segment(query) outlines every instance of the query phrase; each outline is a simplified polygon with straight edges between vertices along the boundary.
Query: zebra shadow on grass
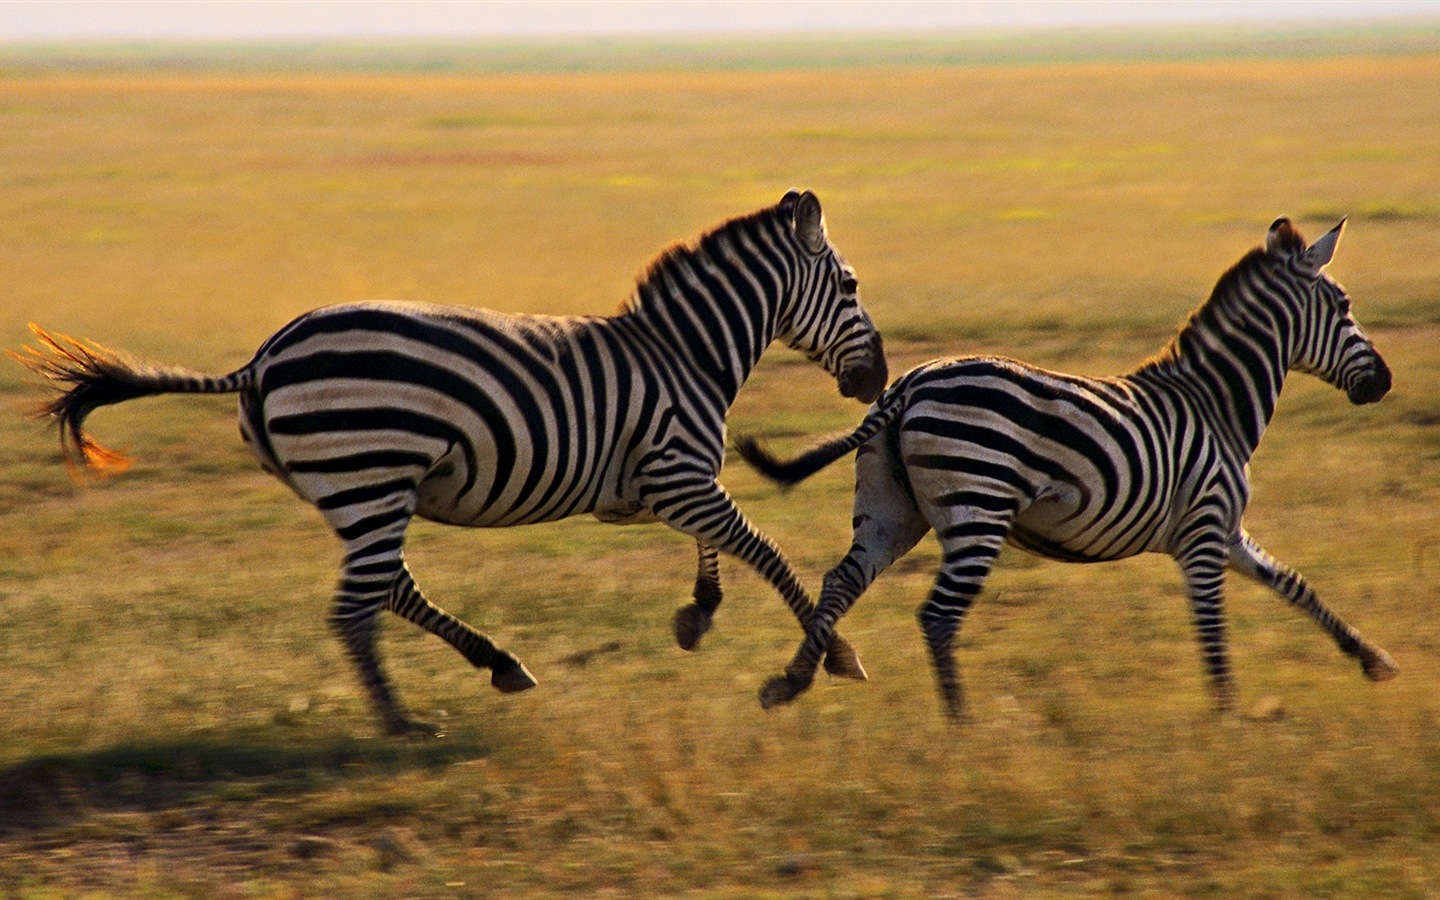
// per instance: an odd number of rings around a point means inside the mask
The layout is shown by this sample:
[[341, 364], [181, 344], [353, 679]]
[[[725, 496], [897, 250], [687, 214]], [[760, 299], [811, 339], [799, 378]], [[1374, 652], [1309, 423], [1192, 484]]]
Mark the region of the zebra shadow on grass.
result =
[[487, 757], [495, 748], [484, 740], [450, 739], [410, 744], [386, 744], [345, 739], [308, 745], [195, 740], [112, 748], [40, 757], [0, 769], [0, 841], [31, 837], [84, 822], [92, 817], [128, 813], [148, 814], [192, 809], [229, 802], [254, 802], [313, 793], [383, 775], [432, 770]]

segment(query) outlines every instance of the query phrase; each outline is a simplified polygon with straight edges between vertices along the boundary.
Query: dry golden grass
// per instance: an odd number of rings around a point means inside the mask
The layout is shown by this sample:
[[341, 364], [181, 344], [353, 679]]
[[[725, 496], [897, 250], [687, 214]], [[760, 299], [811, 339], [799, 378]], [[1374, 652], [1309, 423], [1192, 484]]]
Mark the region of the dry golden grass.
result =
[[[542, 681], [537, 691], [501, 698], [449, 649], [398, 620], [385, 623], [384, 648], [403, 698], [450, 725], [445, 741], [411, 744], [377, 739], [362, 693], [323, 622], [339, 551], [317, 515], [260, 472], [237, 439], [228, 402], [174, 397], [99, 412], [90, 423], [102, 441], [134, 453], [130, 474], [94, 485], [69, 482], [51, 436], [17, 414], [37, 397], [17, 366], [0, 369], [0, 442], [0, 883], [6, 895], [439, 896], [692, 893], [707, 896], [1429, 896], [1440, 892], [1440, 629], [1430, 611], [1440, 566], [1440, 377], [1439, 56], [1358, 59], [527, 76], [58, 76], [11, 70], [0, 84], [0, 333], [18, 346], [28, 320], [164, 361], [228, 371], [291, 315], [324, 303], [387, 296], [559, 313], [610, 311], [659, 248], [798, 186], [815, 189], [889, 344], [896, 373], [930, 356], [994, 351], [1084, 373], [1117, 372], [1143, 359], [1281, 213], [1317, 233], [1347, 212], [1352, 220], [1334, 267], [1397, 374], [1392, 396], [1363, 410], [1311, 379], [1293, 379], [1255, 463], [1251, 531], [1402, 665], [1399, 681], [1373, 686], [1308, 622], [1256, 588], [1232, 581], [1233, 650], [1243, 705], [1279, 707], [1278, 722], [1212, 718], [1178, 576], [1165, 558], [1072, 568], [1007, 553], [964, 631], [960, 656], [977, 722], [958, 731], [943, 724], [912, 612], [928, 588], [936, 552], [928, 542], [879, 580], [846, 623], [873, 677], [870, 685], [820, 684], [793, 707], [762, 714], [754, 692], [788, 657], [799, 634], [764, 582], [730, 562], [718, 626], [693, 656], [672, 647], [668, 617], [690, 587], [691, 544], [661, 528], [615, 529], [587, 521], [481, 533], [419, 525], [412, 533], [411, 564], [430, 596], [512, 648]], [[739, 468], [724, 480], [813, 586], [849, 544], [850, 470], [842, 464], [782, 497]], [[777, 347], [741, 395], [731, 428], [799, 443], [859, 418], [819, 371]]]

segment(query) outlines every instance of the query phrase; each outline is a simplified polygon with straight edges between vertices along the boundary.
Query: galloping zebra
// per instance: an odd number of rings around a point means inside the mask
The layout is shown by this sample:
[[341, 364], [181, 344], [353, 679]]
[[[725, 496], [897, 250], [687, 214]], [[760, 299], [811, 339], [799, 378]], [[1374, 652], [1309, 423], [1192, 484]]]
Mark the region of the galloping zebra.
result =
[[1171, 553], [1183, 571], [1201, 644], [1220, 710], [1233, 705], [1222, 602], [1223, 573], [1226, 565], [1270, 588], [1309, 614], [1378, 682], [1398, 674], [1392, 658], [1325, 607], [1301, 575], [1265, 552], [1240, 524], [1249, 493], [1247, 465], [1276, 406], [1287, 370], [1309, 372], [1345, 391], [1354, 405], [1379, 401], [1391, 387], [1390, 370], [1354, 320], [1345, 290], [1321, 270], [1331, 261], [1344, 222], [1310, 246], [1284, 217], [1271, 226], [1264, 248], [1256, 248], [1220, 278], [1213, 292], [1163, 351], [1130, 374], [1113, 378], [1089, 378], [1050, 372], [1009, 359], [976, 357], [932, 361], [907, 373], [885, 392], [853, 433], [825, 441], [790, 462], [782, 463], [750, 439], [737, 442], [740, 454], [773, 480], [791, 485], [857, 448], [853, 546], [826, 576], [818, 610], [792, 663], [761, 690], [763, 706], [786, 702], [807, 688], [833, 627], [874, 579], [934, 528], [943, 547], [942, 567], [919, 616], [948, 715], [961, 719], [965, 708], [952, 652], [953, 638], [1004, 542], [1044, 557], [1077, 563], [1113, 560], [1149, 551]]
[[[241, 433], [264, 467], [319, 510], [344, 544], [344, 564], [331, 618], [387, 731], [394, 733], [436, 730], [407, 717], [393, 697], [375, 650], [376, 614], [386, 608], [445, 640], [477, 667], [491, 668], [493, 686], [506, 693], [531, 688], [536, 680], [515, 657], [423, 597], [406, 566], [401, 546], [412, 516], [463, 526], [494, 527], [551, 521], [586, 512], [610, 523], [662, 522], [696, 539], [700, 555], [693, 602], [676, 613], [676, 641], [690, 650], [708, 628], [721, 596], [716, 551], [732, 554], [754, 567], [778, 589], [803, 627], [814, 607], [776, 545], [752, 526], [717, 480], [724, 452], [726, 412], [765, 348], [778, 338], [836, 376], [841, 394], [870, 403], [889, 378], [880, 337], [858, 299], [855, 274], [829, 242], [817, 197], [791, 191], [776, 205], [724, 223], [689, 245], [676, 245], [660, 255], [639, 278], [635, 292], [614, 316], [556, 318], [434, 306], [368, 303], [323, 308], [301, 316], [265, 342], [246, 366], [221, 377], [136, 363], [103, 348], [36, 331], [43, 348], [20, 358], [65, 391], [41, 410], [58, 422], [66, 459], [103, 469], [120, 461], [81, 430], [86, 415], [100, 406], [158, 393], [239, 393]], [[839, 676], [865, 677], [851, 647], [836, 638], [826, 665]]]

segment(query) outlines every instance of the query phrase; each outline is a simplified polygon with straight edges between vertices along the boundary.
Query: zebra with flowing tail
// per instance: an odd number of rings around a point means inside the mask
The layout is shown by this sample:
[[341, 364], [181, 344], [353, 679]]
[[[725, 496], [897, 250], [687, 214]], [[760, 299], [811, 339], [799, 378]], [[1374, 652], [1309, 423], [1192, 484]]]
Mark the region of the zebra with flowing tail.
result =
[[954, 638], [1002, 545], [1007, 542], [1042, 557], [1071, 562], [1105, 562], [1145, 552], [1170, 553], [1182, 569], [1203, 654], [1220, 710], [1234, 704], [1221, 591], [1226, 566], [1262, 583], [1311, 616], [1377, 682], [1399, 673], [1391, 657], [1324, 606], [1303, 576], [1268, 554], [1241, 525], [1249, 493], [1247, 465], [1273, 413], [1287, 371], [1310, 372], [1345, 392], [1354, 405], [1379, 401], [1391, 388], [1390, 370], [1353, 318], [1346, 292], [1322, 270], [1332, 259], [1344, 222], [1309, 246], [1288, 219], [1274, 222], [1265, 242], [1231, 268], [1166, 348], [1131, 374], [1113, 378], [1089, 378], [1051, 372], [1006, 358], [974, 357], [934, 360], [903, 375], [881, 397], [854, 432], [822, 443], [789, 462], [781, 462], [751, 439], [737, 442], [738, 453], [772, 480], [791, 485], [857, 448], [853, 546], [825, 577], [819, 606], [803, 643], [783, 675], [769, 680], [760, 694], [764, 707], [788, 701], [807, 688], [834, 626], [876, 577], [934, 528], [944, 557], [930, 595], [917, 611], [947, 712], [955, 720], [963, 719], [965, 706], [953, 656]]
[[[805, 354], [836, 377], [841, 394], [871, 403], [888, 380], [881, 338], [858, 299], [855, 274], [831, 244], [814, 194], [790, 191], [777, 205], [725, 222], [694, 241], [665, 250], [643, 273], [631, 298], [612, 317], [544, 317], [437, 306], [367, 303], [323, 308], [300, 316], [265, 342], [246, 366], [217, 379], [181, 369], [140, 364], [96, 345], [50, 335], [36, 328], [41, 346], [19, 357], [63, 391], [42, 410], [58, 424], [65, 459], [104, 470], [124, 463], [82, 430], [87, 415], [100, 406], [161, 393], [239, 393], [241, 433], [264, 467], [319, 510], [343, 543], [345, 556], [331, 618], [387, 732], [435, 732], [435, 727], [410, 719], [393, 696], [375, 648], [378, 612], [389, 609], [445, 640], [477, 667], [490, 668], [492, 685], [505, 693], [531, 688], [536, 680], [514, 656], [424, 597], [405, 565], [402, 542], [415, 516], [449, 524], [489, 528], [552, 521], [585, 512], [611, 523], [662, 522], [696, 539], [699, 553], [693, 603], [676, 613], [676, 641], [690, 650], [709, 627], [722, 596], [716, 556], [723, 550], [752, 566], [779, 591], [802, 626], [811, 624], [812, 601], [776, 546], [750, 523], [717, 480], [724, 452], [726, 412], [766, 347], [776, 339]], [[826, 667], [835, 674], [862, 679], [865, 672], [848, 644], [831, 639]]]

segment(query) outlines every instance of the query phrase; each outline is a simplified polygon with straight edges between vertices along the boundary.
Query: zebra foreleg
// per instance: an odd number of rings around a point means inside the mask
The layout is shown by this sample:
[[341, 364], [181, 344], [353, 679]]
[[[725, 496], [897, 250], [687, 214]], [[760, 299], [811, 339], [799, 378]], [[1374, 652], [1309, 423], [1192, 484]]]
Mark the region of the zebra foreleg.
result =
[[1341, 651], [1359, 660], [1365, 675], [1373, 681], [1386, 681], [1399, 674], [1398, 666], [1385, 650], [1365, 639], [1361, 634], [1322, 603], [1313, 589], [1302, 575], [1267, 552], [1243, 529], [1231, 541], [1228, 547], [1230, 567], [1271, 589], [1290, 604], [1303, 610], [1333, 638]]
[[1186, 582], [1196, 631], [1206, 667], [1211, 679], [1217, 712], [1227, 712], [1234, 707], [1235, 693], [1231, 675], [1226, 633], [1226, 618], [1223, 606], [1223, 580], [1226, 561], [1225, 540], [1207, 528], [1184, 538], [1175, 554]]
[[476, 667], [490, 669], [492, 686], [504, 693], [514, 693], [534, 687], [538, 682], [519, 660], [510, 653], [495, 646], [491, 640], [468, 624], [425, 599], [403, 562], [385, 602], [385, 608], [401, 616], [448, 643]]
[[[647, 504], [656, 517], [674, 529], [693, 537], [701, 544], [739, 558], [768, 580], [782, 596], [803, 629], [808, 630], [814, 611], [813, 603], [792, 568], [771, 540], [756, 529], [740, 511], [730, 496], [718, 483], [711, 480], [704, 484], [671, 484], [651, 489], [647, 495]], [[848, 642], [837, 634], [832, 636], [825, 663], [827, 672], [842, 677], [865, 680], [867, 676], [855, 652]], [[708, 630], [710, 616], [697, 599], [698, 614], [681, 610], [681, 616], [700, 616]], [[677, 615], [677, 642], [681, 638]]]
[[700, 639], [711, 627], [714, 614], [723, 597], [719, 574], [718, 549], [697, 538], [698, 565], [693, 594], [695, 602], [677, 610], [673, 624], [677, 644], [684, 650], [693, 650]]

